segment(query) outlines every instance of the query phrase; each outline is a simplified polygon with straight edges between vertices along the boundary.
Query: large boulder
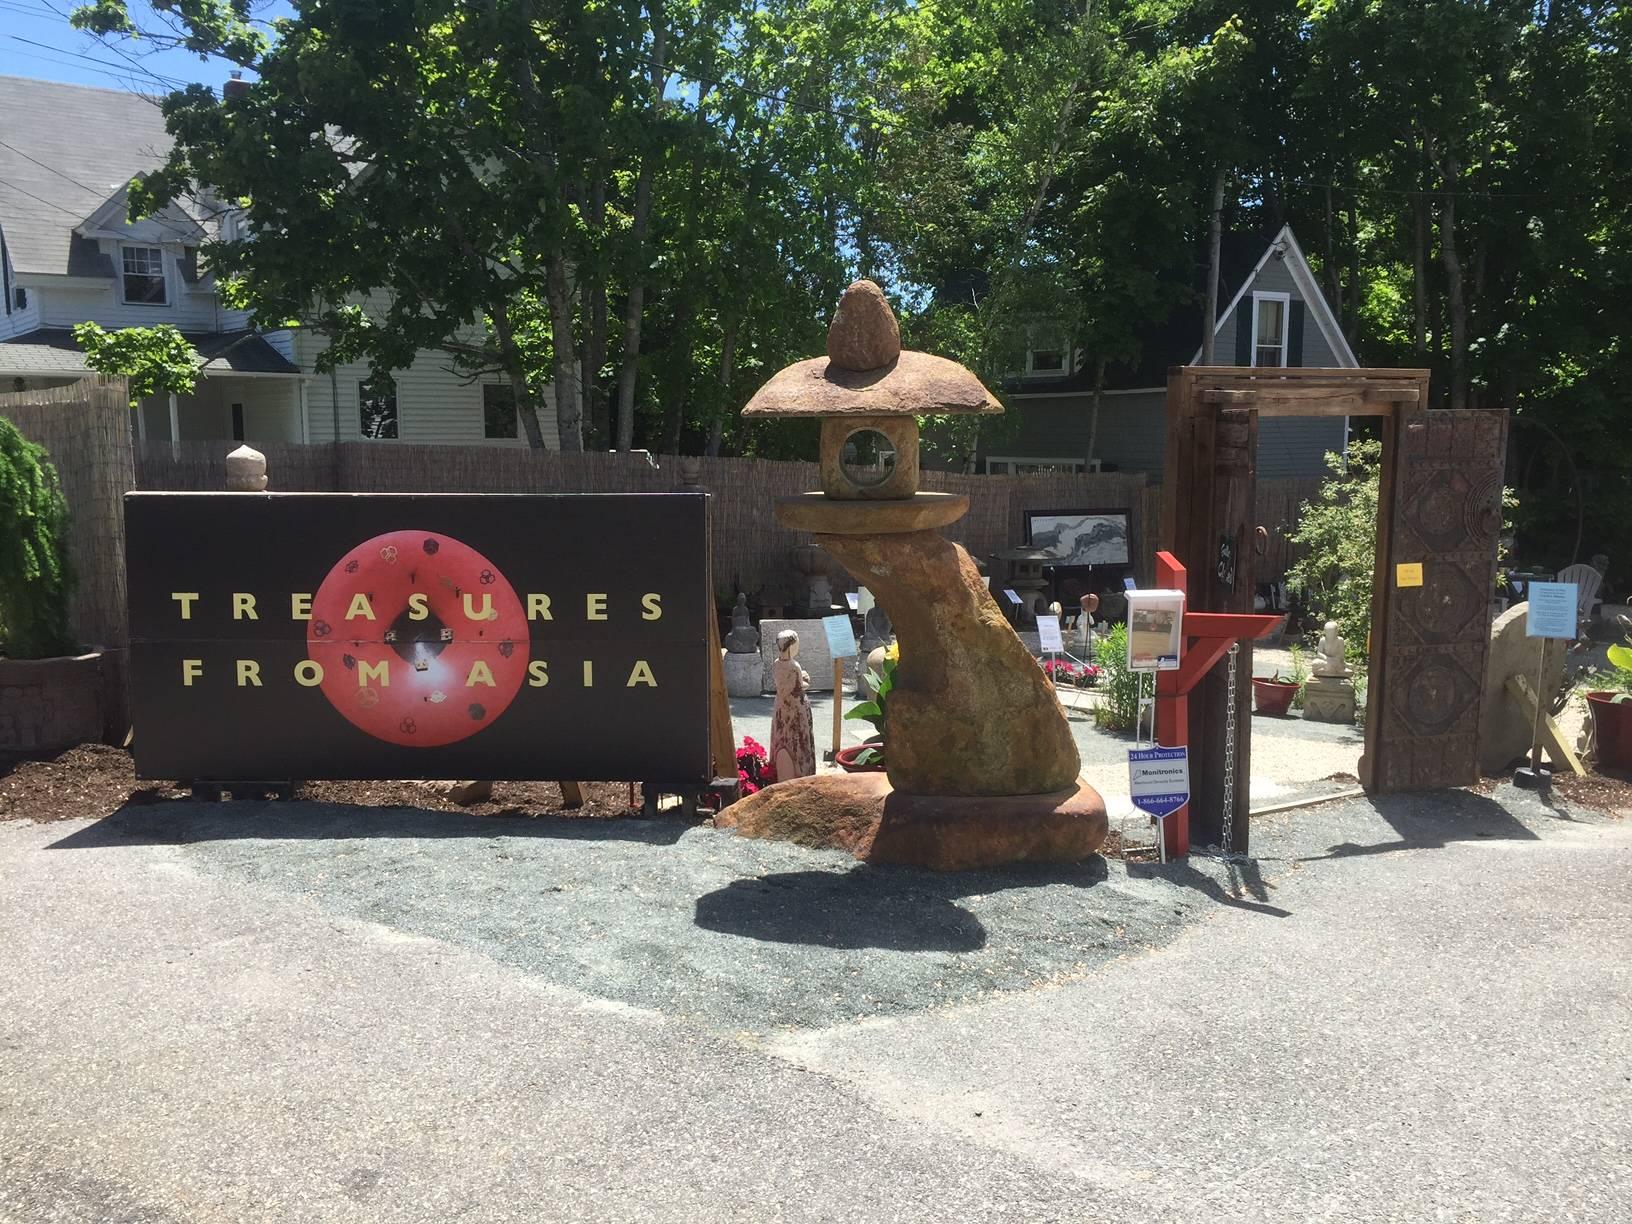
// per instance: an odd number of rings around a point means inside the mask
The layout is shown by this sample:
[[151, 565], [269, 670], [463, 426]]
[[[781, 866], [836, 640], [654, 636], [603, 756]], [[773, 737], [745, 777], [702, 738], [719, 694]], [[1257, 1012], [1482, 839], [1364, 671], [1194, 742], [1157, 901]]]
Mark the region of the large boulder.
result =
[[887, 775], [894, 790], [917, 795], [959, 796], [1048, 794], [1074, 787], [1081, 766], [1078, 751], [1052, 684], [1002, 615], [968, 553], [932, 530], [868, 536], [821, 535], [819, 542], [871, 591], [889, 615], [900, 643], [901, 657], [887, 708]]
[[1532, 741], [1533, 721], [1518, 701], [1505, 690], [1508, 679], [1522, 674], [1534, 687], [1541, 664], [1543, 644], [1546, 648], [1546, 671], [1542, 678], [1542, 698], [1545, 702], [1562, 684], [1565, 644], [1526, 636], [1527, 602], [1519, 602], [1502, 613], [1492, 625], [1481, 705], [1478, 744], [1478, 762], [1481, 773], [1492, 774], [1504, 771], [1528, 753]]

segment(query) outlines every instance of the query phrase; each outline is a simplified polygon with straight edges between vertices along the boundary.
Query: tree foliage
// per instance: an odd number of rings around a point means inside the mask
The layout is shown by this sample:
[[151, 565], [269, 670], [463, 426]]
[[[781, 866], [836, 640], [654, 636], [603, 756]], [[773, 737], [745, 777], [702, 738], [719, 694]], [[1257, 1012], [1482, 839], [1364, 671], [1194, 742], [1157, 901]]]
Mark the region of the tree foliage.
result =
[[1314, 500], [1303, 503], [1290, 541], [1304, 551], [1287, 572], [1288, 587], [1302, 593], [1319, 621], [1335, 620], [1346, 641], [1346, 652], [1357, 661], [1366, 657], [1371, 621], [1371, 603], [1375, 580], [1376, 548], [1382, 444], [1374, 439], [1352, 440], [1345, 454], [1329, 453], [1325, 459], [1330, 472]]
[[65, 553], [67, 513], [55, 469], [43, 448], [26, 440], [10, 421], [0, 416], [0, 654], [22, 660], [74, 653], [68, 626], [69, 572]]
[[96, 323], [87, 321], [74, 325], [73, 336], [84, 351], [89, 368], [101, 374], [126, 378], [132, 406], [137, 407], [144, 398], [156, 395], [191, 395], [195, 388], [202, 359], [193, 347], [174, 326], [132, 327], [107, 331]]

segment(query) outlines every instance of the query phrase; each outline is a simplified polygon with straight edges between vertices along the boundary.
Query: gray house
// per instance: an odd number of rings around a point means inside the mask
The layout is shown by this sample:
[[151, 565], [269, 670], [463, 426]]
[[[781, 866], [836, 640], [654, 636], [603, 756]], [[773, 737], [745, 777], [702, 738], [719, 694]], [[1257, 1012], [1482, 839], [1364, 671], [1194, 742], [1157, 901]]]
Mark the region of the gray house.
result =
[[[1161, 474], [1164, 463], [1166, 377], [1171, 366], [1199, 363], [1203, 309], [1192, 306], [1148, 329], [1137, 365], [1109, 366], [1095, 429], [1092, 419], [1094, 364], [1091, 354], [1064, 344], [1029, 350], [1024, 369], [1004, 389], [1016, 425], [982, 441], [977, 470], [994, 474], [1099, 469]], [[1358, 364], [1289, 226], [1267, 241], [1232, 235], [1222, 244], [1218, 315], [1214, 322], [1215, 365], [1353, 368]], [[1323, 475], [1325, 452], [1342, 449], [1348, 432], [1346, 420], [1280, 418], [1261, 421], [1258, 463], [1261, 478]]]
[[[322, 374], [315, 369], [325, 338], [299, 326], [256, 327], [257, 321], [225, 304], [199, 250], [208, 240], [241, 238], [249, 221], [240, 210], [206, 199], [186, 199], [143, 221], [129, 221], [124, 189], [133, 176], [162, 166], [172, 142], [155, 99], [123, 91], [0, 75], [0, 392], [63, 385], [84, 376], [88, 366], [70, 328], [87, 320], [109, 328], [171, 324], [190, 341], [203, 363], [194, 395], [149, 398], [134, 414], [133, 429], [141, 440], [244, 440], [252, 442], [369, 441], [523, 446], [511, 388], [495, 375], [472, 379], [453, 369], [447, 354], [421, 349], [411, 366], [377, 381], [366, 364], [352, 363]], [[540, 414], [547, 445], [555, 446], [554, 414]]]

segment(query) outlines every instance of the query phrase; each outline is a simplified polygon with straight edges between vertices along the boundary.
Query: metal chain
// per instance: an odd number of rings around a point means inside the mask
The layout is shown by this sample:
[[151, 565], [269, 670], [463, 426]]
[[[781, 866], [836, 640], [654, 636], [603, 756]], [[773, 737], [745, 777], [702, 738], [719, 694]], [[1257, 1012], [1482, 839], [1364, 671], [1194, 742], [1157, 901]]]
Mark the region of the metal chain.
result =
[[1223, 820], [1221, 845], [1224, 857], [1232, 854], [1232, 838], [1236, 801], [1236, 790], [1237, 674], [1239, 643], [1234, 643], [1229, 650], [1227, 668], [1227, 693], [1224, 744]]

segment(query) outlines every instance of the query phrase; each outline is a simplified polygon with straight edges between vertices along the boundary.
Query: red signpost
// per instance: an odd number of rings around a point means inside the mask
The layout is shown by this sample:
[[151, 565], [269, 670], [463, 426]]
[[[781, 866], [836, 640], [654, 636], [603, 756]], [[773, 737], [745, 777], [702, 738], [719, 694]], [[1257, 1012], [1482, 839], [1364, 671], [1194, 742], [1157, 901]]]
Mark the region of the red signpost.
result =
[[[1184, 650], [1178, 670], [1158, 672], [1155, 726], [1156, 744], [1166, 747], [1188, 747], [1188, 694], [1238, 640], [1256, 640], [1271, 634], [1281, 618], [1263, 615], [1193, 612], [1186, 610], [1183, 620]], [[1189, 804], [1184, 805], [1161, 822], [1168, 858], [1189, 853]], [[1156, 587], [1187, 593], [1187, 569], [1168, 551], [1156, 553]]]

